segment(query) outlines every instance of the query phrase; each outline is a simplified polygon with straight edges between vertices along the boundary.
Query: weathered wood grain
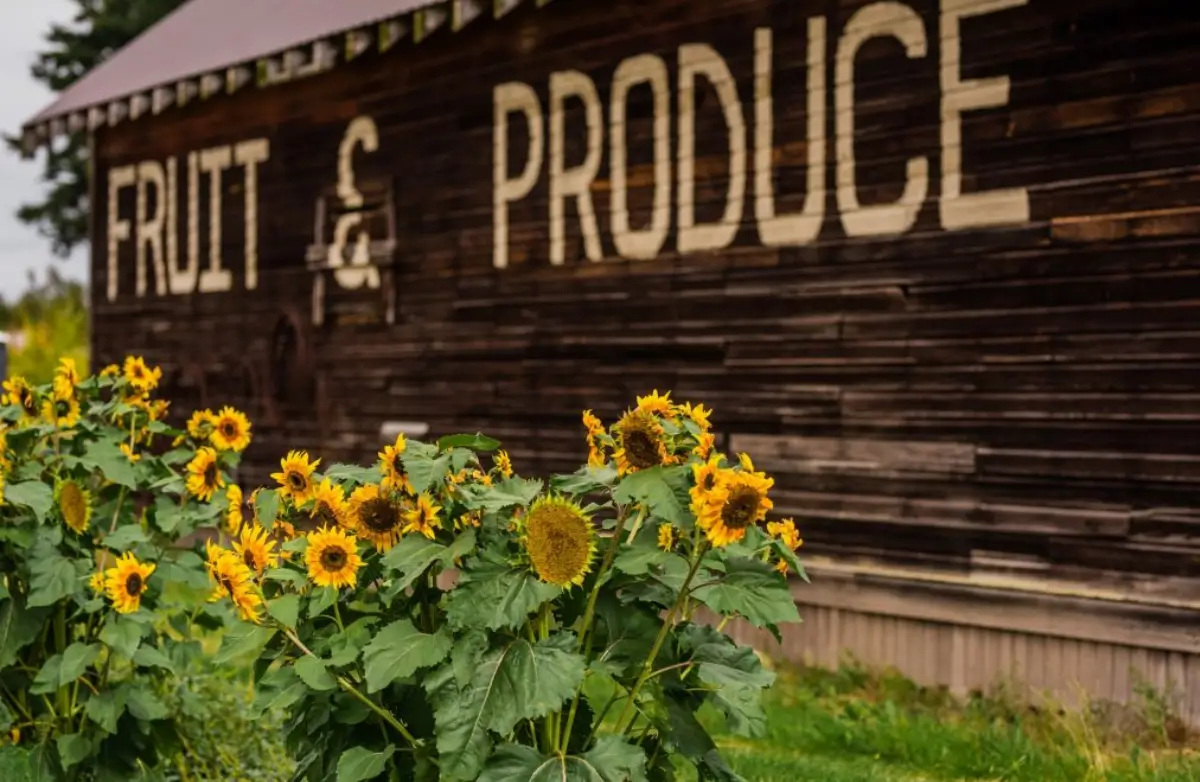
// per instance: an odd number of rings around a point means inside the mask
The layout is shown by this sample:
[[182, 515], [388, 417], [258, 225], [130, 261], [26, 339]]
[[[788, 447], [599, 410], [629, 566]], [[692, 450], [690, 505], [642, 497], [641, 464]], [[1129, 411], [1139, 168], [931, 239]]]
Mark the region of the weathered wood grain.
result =
[[[893, 200], [902, 192], [907, 158], [928, 158], [927, 193], [911, 230], [895, 238], [848, 237], [837, 207], [833, 53], [844, 25], [866, 1], [562, 1], [356, 61], [302, 82], [232, 95], [97, 132], [96, 177], [124, 165], [176, 155], [183, 173], [188, 152], [263, 136], [271, 155], [257, 170], [258, 287], [242, 287], [244, 171], [223, 172], [220, 255], [240, 280], [226, 292], [136, 297], [134, 241], [119, 245], [119, 297], [107, 300], [107, 222], [93, 225], [93, 347], [99, 364], [135, 351], [162, 365], [179, 414], [194, 405], [234, 404], [253, 415], [256, 433], [241, 478], [261, 482], [285, 450], [305, 447], [329, 461], [372, 459], [385, 420], [425, 421], [433, 434], [481, 429], [501, 438], [522, 473], [570, 469], [586, 455], [578, 411], [592, 407], [609, 422], [639, 394], [656, 387], [713, 406], [717, 431], [777, 477], [777, 510], [798, 517], [813, 555], [961, 573], [1023, 573], [1046, 582], [1096, 583], [1159, 599], [1195, 594], [1200, 584], [1200, 206], [1197, 123], [1200, 118], [1200, 5], [1159, 0], [1037, 0], [962, 23], [963, 78], [1010, 77], [1008, 106], [962, 116], [963, 191], [1028, 187], [1027, 224], [953, 232], [942, 229], [938, 2], [910, 2], [924, 24], [928, 55], [909, 59], [896, 39], [871, 38], [855, 57], [854, 153], [858, 200], [864, 207]], [[754, 119], [754, 30], [773, 29], [773, 185], [779, 214], [803, 209], [807, 193], [806, 24], [820, 13], [828, 22], [827, 149], [821, 232], [805, 246], [765, 247], [755, 228], [752, 160], [743, 216], [728, 249], [680, 256], [674, 203], [663, 251], [651, 261], [621, 260], [610, 229], [614, 183], [607, 138], [591, 193], [602, 259], [590, 261], [575, 200], [564, 205], [564, 264], [550, 264], [550, 194], [545, 175], [508, 208], [509, 266], [493, 267], [493, 94], [501, 81], [528, 82], [546, 109], [550, 73], [575, 68], [595, 80], [606, 121], [613, 69], [623, 58], [646, 52], [662, 56], [669, 70], [672, 171], [677, 144], [676, 50], [682, 43], [709, 42], [731, 68], [748, 126]], [[329, 245], [339, 208], [315, 232], [316, 199], [339, 199], [337, 153], [348, 122], [365, 114], [378, 127], [378, 148], [352, 152], [374, 239], [394, 221], [395, 257], [379, 289], [327, 289], [324, 323], [314, 324], [309, 248]], [[698, 222], [720, 219], [730, 170], [724, 121], [714, 87], [702, 84], [696, 96], [695, 210]], [[655, 184], [650, 90], [632, 89], [624, 123], [630, 232], [650, 226]], [[588, 154], [583, 104], [569, 99], [563, 108], [565, 163], [577, 166]], [[509, 126], [508, 171], [522, 167], [529, 130], [518, 120]], [[207, 266], [212, 236], [205, 205], [195, 238], [201, 269]], [[118, 212], [133, 221], [136, 187], [119, 192]], [[108, 214], [108, 189], [94, 193], [95, 214]], [[176, 238], [183, 259], [189, 238], [181, 216]], [[211, 202], [210, 181], [198, 181], [198, 203]], [[175, 194], [182, 210], [188, 196], [181, 177]]]

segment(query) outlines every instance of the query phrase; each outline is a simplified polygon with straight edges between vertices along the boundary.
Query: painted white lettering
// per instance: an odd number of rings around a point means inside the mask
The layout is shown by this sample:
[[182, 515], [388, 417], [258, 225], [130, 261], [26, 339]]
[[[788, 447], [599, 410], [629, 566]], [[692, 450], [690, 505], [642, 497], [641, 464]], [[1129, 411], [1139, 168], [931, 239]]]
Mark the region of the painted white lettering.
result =
[[[610, 129], [611, 233], [617, 253], [625, 259], [651, 260], [661, 252], [669, 231], [671, 187], [670, 144], [670, 91], [666, 64], [659, 56], [645, 54], [623, 60], [614, 73], [610, 99]], [[653, 98], [654, 191], [649, 225], [644, 229], [634, 231], [631, 227], [628, 207], [626, 109], [629, 92], [635, 85], [649, 84]]]
[[209, 267], [200, 273], [198, 284], [201, 292], [222, 292], [232, 289], [232, 273], [227, 269], [222, 268], [222, 183], [222, 171], [229, 169], [232, 165], [232, 147], [225, 145], [204, 150], [200, 153], [199, 168], [210, 175], [209, 244]]
[[[508, 264], [508, 203], [528, 196], [536, 182], [542, 166], [544, 151], [543, 120], [541, 108], [536, 93], [529, 85], [518, 82], [510, 82], [494, 87], [494, 161], [493, 165], [494, 249], [493, 263], [496, 268], [505, 268]], [[529, 147], [524, 169], [516, 177], [510, 178], [507, 171], [508, 133], [508, 114], [518, 111], [523, 113], [529, 130]]]
[[[743, 214], [746, 172], [746, 140], [745, 123], [734, 78], [727, 64], [713, 48], [705, 44], [687, 44], [679, 47], [679, 99], [677, 167], [678, 187], [678, 249], [680, 253], [722, 249], [733, 243]], [[718, 223], [695, 225], [695, 84], [697, 76], [704, 76], [713, 86], [722, 108], [729, 135], [729, 181], [724, 213]]]
[[166, 166], [166, 194], [165, 198], [166, 220], [165, 232], [166, 236], [165, 263], [169, 293], [176, 294], [189, 291], [182, 291], [178, 289], [178, 263], [179, 257], [178, 234], [178, 162], [176, 156], [172, 156], [167, 159]]
[[114, 302], [118, 293], [118, 253], [119, 243], [130, 238], [130, 221], [119, 218], [119, 197], [121, 189], [134, 185], [136, 181], [136, 168], [131, 165], [111, 168], [108, 173], [108, 194], [106, 234], [107, 238], [107, 299]]
[[767, 27], [755, 31], [755, 213], [761, 242], [767, 246], [795, 246], [807, 244], [816, 239], [822, 227], [826, 203], [826, 20], [822, 15], [808, 19], [807, 60], [807, 173], [807, 188], [802, 211], [798, 214], [782, 216], [776, 214], [772, 159], [774, 152], [772, 79], [772, 32]]
[[[327, 261], [329, 266], [335, 269], [334, 276], [340, 286], [349, 289], [360, 289], [364, 284], [371, 288], [378, 288], [380, 284], [378, 269], [370, 264], [369, 249], [370, 237], [364, 229], [357, 234], [349, 265], [345, 264], [344, 254], [350, 231], [361, 226], [363, 215], [358, 210], [339, 215], [335, 225], [333, 240], [328, 250]], [[337, 193], [345, 208], [359, 210], [364, 205], [364, 198], [356, 185], [353, 164], [353, 152], [360, 144], [366, 153], [378, 150], [379, 140], [376, 125], [371, 117], [361, 116], [350, 122], [339, 147]]]
[[1013, 188], [962, 194], [962, 133], [961, 114], [967, 110], [1005, 106], [1009, 99], [1010, 81], [1007, 76], [962, 80], [960, 72], [962, 51], [960, 24], [961, 19], [1025, 5], [1029, 0], [942, 0], [940, 18], [941, 154], [942, 176], [939, 211], [942, 228], [953, 230], [975, 227], [1027, 223], [1030, 218], [1029, 196], [1026, 188]]
[[[136, 294], [140, 297], [145, 295], [147, 287], [147, 254], [151, 258], [154, 268], [156, 295], [165, 295], [167, 291], [167, 280], [164, 260], [163, 233], [167, 207], [165, 199], [166, 184], [163, 166], [158, 161], [143, 161], [137, 167], [138, 178], [136, 200], [137, 221], [136, 238]], [[153, 216], [147, 214], [149, 210], [149, 188], [154, 189], [155, 207]]]
[[234, 148], [234, 162], [244, 168], [244, 216], [245, 222], [244, 259], [245, 289], [256, 290], [258, 278], [258, 166], [269, 159], [270, 149], [269, 141], [265, 137], [238, 143]]
[[835, 69], [835, 116], [837, 168], [836, 172], [837, 200], [843, 227], [847, 235], [853, 237], [902, 234], [914, 225], [928, 190], [928, 160], [923, 156], [907, 160], [905, 185], [898, 202], [863, 207], [858, 200], [854, 151], [854, 59], [861, 45], [872, 37], [893, 36], [904, 45], [907, 57], [911, 59], [923, 57], [927, 54], [927, 39], [921, 18], [911, 7], [897, 2], [877, 2], [861, 8], [847, 22], [837, 45]]
[[186, 242], [187, 264], [185, 268], [173, 267], [171, 290], [175, 294], [191, 293], [196, 290], [199, 273], [199, 234], [200, 228], [199, 191], [199, 153], [191, 152], [188, 157], [187, 192]]
[[[551, 73], [549, 90], [550, 98], [549, 210], [550, 228], [550, 262], [555, 265], [563, 265], [565, 258], [565, 200], [569, 195], [575, 198], [580, 221], [585, 254], [592, 261], [601, 261], [603, 254], [590, 188], [598, 172], [603, 148], [603, 121], [600, 100], [593, 82], [587, 75], [577, 71]], [[586, 153], [584, 161], [574, 168], [565, 169], [565, 102], [568, 97], [576, 97], [584, 104], [587, 130]]]

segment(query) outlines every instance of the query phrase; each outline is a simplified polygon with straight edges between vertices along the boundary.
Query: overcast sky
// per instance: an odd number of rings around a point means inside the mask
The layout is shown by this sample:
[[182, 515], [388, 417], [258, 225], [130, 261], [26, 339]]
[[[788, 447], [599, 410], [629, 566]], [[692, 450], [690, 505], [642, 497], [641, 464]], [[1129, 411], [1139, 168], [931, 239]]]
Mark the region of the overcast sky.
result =
[[[10, 0], [0, 3], [0, 108], [0, 128], [9, 133], [15, 133], [22, 123], [55, 97], [29, 76], [29, 67], [51, 23], [70, 21], [73, 10], [71, 0]], [[10, 300], [26, 289], [28, 272], [34, 269], [40, 280], [49, 264], [56, 264], [61, 272], [75, 279], [85, 279], [87, 274], [87, 253], [81, 249], [65, 262], [51, 255], [48, 241], [38, 235], [36, 230], [17, 221], [14, 214], [19, 205], [38, 197], [43, 187], [40, 181], [41, 165], [36, 161], [24, 161], [6, 150], [0, 150], [0, 295]]]

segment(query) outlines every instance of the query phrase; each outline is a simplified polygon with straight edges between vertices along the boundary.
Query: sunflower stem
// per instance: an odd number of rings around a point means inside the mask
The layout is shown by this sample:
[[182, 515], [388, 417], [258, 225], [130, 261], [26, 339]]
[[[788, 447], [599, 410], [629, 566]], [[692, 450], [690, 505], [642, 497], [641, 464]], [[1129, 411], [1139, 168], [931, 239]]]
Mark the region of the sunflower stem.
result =
[[[335, 679], [341, 688], [353, 697], [361, 702], [399, 732], [413, 747], [417, 746], [417, 741], [406, 727], [388, 710], [382, 707], [360, 691], [348, 680], [343, 676], [338, 675]], [[291, 629], [280, 626], [286, 636], [303, 654], [319, 659], [295, 634]]]
[[[54, 631], [56, 650], [59, 654], [63, 653], [67, 646], [65, 605], [60, 604], [54, 620]], [[58, 714], [64, 722], [65, 732], [70, 732], [71, 709], [69, 687], [64, 685], [57, 690]]]
[[[596, 578], [586, 606], [580, 629], [579, 649], [583, 652], [586, 661], [590, 663], [592, 635], [596, 605], [601, 588], [605, 580], [605, 576], [612, 564], [620, 545], [620, 541], [624, 526], [629, 516], [628, 507], [622, 510], [601, 564], [597, 571]], [[568, 713], [564, 731], [564, 743], [562, 749], [564, 753], [572, 730], [582, 692], [577, 690]], [[644, 509], [639, 509], [639, 522], [644, 513]]]
[[665, 617], [663, 624], [647, 657], [643, 664], [641, 673], [631, 689], [626, 704], [616, 725], [616, 732], [622, 735], [633, 723], [630, 717], [638, 694], [641, 688], [653, 673], [653, 665], [671, 628], [676, 614], [686, 598], [690, 584], [698, 570], [708, 545], [703, 543], [695, 549], [690, 569], [673, 604]]

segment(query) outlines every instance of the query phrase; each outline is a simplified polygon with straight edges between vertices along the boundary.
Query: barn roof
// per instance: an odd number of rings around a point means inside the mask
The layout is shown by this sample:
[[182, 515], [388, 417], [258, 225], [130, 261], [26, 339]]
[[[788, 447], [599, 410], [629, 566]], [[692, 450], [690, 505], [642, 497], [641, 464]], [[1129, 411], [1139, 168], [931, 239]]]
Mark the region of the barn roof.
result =
[[[264, 88], [331, 69], [372, 51], [383, 52], [403, 43], [417, 44], [442, 27], [455, 31], [483, 16], [485, 10], [498, 19], [524, 0], [189, 0], [66, 89], [49, 105], [25, 123], [22, 136], [23, 151], [30, 156], [39, 145], [59, 135], [137, 119], [197, 100], [206, 100], [247, 88]], [[539, 7], [550, 0], [534, 0]]]

